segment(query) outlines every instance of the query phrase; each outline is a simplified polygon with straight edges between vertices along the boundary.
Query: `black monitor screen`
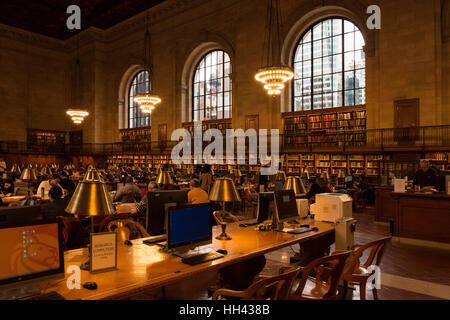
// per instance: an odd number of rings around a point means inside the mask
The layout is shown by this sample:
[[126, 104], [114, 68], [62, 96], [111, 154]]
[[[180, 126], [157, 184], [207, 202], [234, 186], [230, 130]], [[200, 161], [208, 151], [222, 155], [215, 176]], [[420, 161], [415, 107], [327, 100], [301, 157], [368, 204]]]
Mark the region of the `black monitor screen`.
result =
[[272, 192], [260, 192], [258, 196], [258, 213], [257, 222], [260, 223], [266, 220], [271, 219], [273, 215], [274, 203], [274, 193]]
[[55, 220], [50, 221], [44, 221], [24, 223], [6, 227], [0, 227], [0, 285], [32, 279], [57, 274], [64, 274], [64, 262], [62, 238], [61, 227], [61, 223]]
[[279, 192], [275, 192], [275, 196], [278, 216], [279, 222], [286, 221], [292, 219], [298, 218], [298, 212], [295, 195], [293, 190], [284, 190]]
[[146, 229], [149, 234], [153, 236], [161, 235], [166, 233], [165, 227], [166, 223], [165, 219], [166, 219], [167, 208], [171, 206], [180, 206], [187, 203], [188, 200], [187, 195], [187, 191], [180, 191], [176, 190], [174, 191], [161, 191], [149, 192], [147, 195], [148, 203], [146, 217]]
[[204, 204], [200, 205], [194, 205], [171, 208], [169, 209], [168, 226], [168, 248], [170, 249], [192, 244], [194, 244], [212, 240], [212, 227], [210, 221], [211, 209], [209, 204]]
[[42, 220], [41, 210], [41, 206], [19, 206], [17, 207], [5, 207], [0, 208], [0, 226], [4, 226], [6, 225], [28, 223], [33, 221]]

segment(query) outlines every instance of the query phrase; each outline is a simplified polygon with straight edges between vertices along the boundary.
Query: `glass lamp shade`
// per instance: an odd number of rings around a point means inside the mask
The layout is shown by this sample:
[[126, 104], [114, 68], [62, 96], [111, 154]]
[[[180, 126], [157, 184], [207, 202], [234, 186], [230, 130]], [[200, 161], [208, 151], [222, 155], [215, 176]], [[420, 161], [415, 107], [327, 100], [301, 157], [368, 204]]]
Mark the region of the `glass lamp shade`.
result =
[[283, 190], [293, 190], [295, 194], [296, 195], [308, 193], [307, 192], [305, 188], [305, 187], [298, 177], [297, 177], [292, 176], [288, 177], [283, 187]]
[[105, 184], [101, 180], [98, 172], [94, 169], [90, 169], [83, 180], [78, 184], [74, 193], [65, 211], [71, 214], [85, 216], [103, 216], [116, 214], [116, 212]]
[[170, 172], [163, 171], [161, 170], [158, 175], [156, 182], [157, 183], [160, 185], [165, 185], [163, 186], [172, 185], [173, 183], [173, 181], [169, 173]]
[[214, 184], [210, 192], [209, 196], [209, 200], [213, 201], [222, 202], [242, 202], [238, 192], [232, 179], [228, 178], [220, 178], [215, 180]]
[[36, 181], [37, 179], [36, 173], [34, 169], [27, 168], [23, 170], [20, 177], [20, 180], [25, 181], [31, 182], [32, 181]]

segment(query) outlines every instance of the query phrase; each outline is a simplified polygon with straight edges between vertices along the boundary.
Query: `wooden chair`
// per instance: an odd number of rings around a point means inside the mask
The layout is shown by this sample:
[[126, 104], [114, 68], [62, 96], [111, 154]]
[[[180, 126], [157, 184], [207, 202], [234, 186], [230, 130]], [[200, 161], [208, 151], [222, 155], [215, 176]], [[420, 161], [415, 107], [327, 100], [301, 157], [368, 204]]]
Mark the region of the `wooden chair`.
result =
[[[353, 250], [351, 260], [343, 275], [344, 285], [344, 293], [343, 298], [345, 299], [349, 282], [356, 283], [360, 286], [360, 300], [366, 300], [366, 287], [368, 279], [375, 273], [375, 270], [371, 271], [367, 269], [371, 266], [379, 266], [381, 262], [386, 244], [393, 238], [389, 236], [363, 245], [357, 244], [352, 247]], [[360, 261], [363, 255], [366, 250], [370, 250], [367, 258], [365, 262]], [[374, 285], [372, 290], [374, 299], [378, 300], [377, 290]], [[375, 278], [372, 283], [375, 284]]]
[[[336, 300], [337, 296], [337, 287], [344, 270], [347, 258], [351, 255], [351, 251], [345, 251], [341, 252], [336, 252], [329, 256], [318, 258], [309, 263], [306, 267], [299, 268], [302, 275], [301, 279], [296, 280], [292, 287], [295, 291], [291, 292], [288, 299], [295, 300]], [[313, 279], [310, 275], [313, 270], [316, 276]]]
[[[125, 242], [123, 241], [130, 240], [130, 229], [126, 226], [129, 225], [133, 225], [138, 229], [141, 234], [142, 237], [150, 237], [150, 236], [146, 231], [144, 227], [139, 223], [129, 219], [121, 219], [117, 220], [114, 220], [108, 223], [107, 228], [109, 232], [115, 231], [118, 235], [118, 241]], [[114, 230], [113, 227], [117, 227]]]
[[218, 298], [231, 297], [240, 298], [243, 300], [285, 300], [287, 299], [292, 286], [293, 281], [300, 271], [299, 267], [295, 268], [290, 268], [279, 275], [271, 277], [265, 277], [261, 276], [255, 277], [255, 281], [250, 287], [243, 291], [237, 291], [226, 289], [219, 289], [214, 292], [212, 299], [217, 300]]

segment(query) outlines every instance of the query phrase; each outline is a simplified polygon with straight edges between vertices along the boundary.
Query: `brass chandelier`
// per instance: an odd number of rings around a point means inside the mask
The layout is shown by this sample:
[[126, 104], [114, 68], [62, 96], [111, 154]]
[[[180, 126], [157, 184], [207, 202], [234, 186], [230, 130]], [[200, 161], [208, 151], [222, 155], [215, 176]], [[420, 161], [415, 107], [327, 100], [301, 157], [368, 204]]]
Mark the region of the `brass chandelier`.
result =
[[[137, 94], [134, 98], [134, 102], [135, 102], [139, 105], [142, 112], [146, 114], [151, 114], [158, 104], [162, 102], [161, 98], [159, 96], [151, 94], [151, 86], [150, 88], [150, 92], [141, 94]], [[147, 15], [147, 19], [145, 39], [145, 46], [144, 50], [145, 62], [144, 69], [149, 72], [149, 79], [152, 79], [153, 64], [152, 62], [151, 45], [149, 27], [149, 15]]]
[[[79, 46], [79, 42], [77, 42], [77, 53], [75, 71], [75, 79], [76, 83], [75, 85], [76, 89], [76, 93], [72, 95], [72, 103], [77, 105], [79, 106], [81, 105], [81, 101], [80, 76], [81, 78], [80, 71]], [[88, 116], [90, 114], [87, 111], [78, 109], [70, 109], [66, 111], [66, 114], [70, 116], [73, 123], [77, 125], [81, 124], [84, 120], [84, 118]], [[78, 100], [76, 104], [75, 99], [79, 99]]]
[[284, 66], [279, 63], [279, 58], [281, 54], [281, 30], [282, 26], [281, 17], [280, 0], [268, 0], [267, 17], [264, 40], [262, 62], [266, 57], [266, 63], [264, 67], [260, 68], [255, 76], [256, 80], [264, 84], [264, 88], [269, 95], [280, 95], [282, 90], [285, 88], [285, 83], [294, 78], [294, 73], [291, 67]]

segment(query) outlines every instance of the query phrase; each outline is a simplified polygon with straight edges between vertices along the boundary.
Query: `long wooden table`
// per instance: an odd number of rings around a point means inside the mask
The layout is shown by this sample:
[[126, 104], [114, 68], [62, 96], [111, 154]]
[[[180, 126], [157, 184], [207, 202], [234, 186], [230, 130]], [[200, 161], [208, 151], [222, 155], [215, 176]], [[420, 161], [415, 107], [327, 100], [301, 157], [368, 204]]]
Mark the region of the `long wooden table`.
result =
[[[118, 244], [118, 270], [111, 271], [99, 274], [92, 274], [87, 271], [81, 271], [81, 283], [94, 280], [98, 286], [97, 290], [92, 291], [82, 288], [78, 290], [69, 290], [66, 285], [66, 281], [60, 281], [47, 287], [47, 291], [56, 291], [68, 299], [96, 300], [101, 299], [123, 299], [138, 295], [147, 291], [175, 284], [197, 277], [201, 278], [207, 272], [216, 271], [221, 268], [239, 262], [308, 240], [320, 237], [334, 231], [334, 223], [316, 222], [312, 220], [302, 220], [302, 224], [308, 224], [318, 227], [319, 230], [296, 235], [274, 231], [258, 231], [254, 226], [246, 227], [240, 227], [238, 222], [227, 226], [227, 232], [233, 239], [229, 241], [214, 239], [222, 232], [219, 226], [213, 227], [213, 242], [211, 247], [216, 250], [221, 249], [227, 250], [228, 254], [223, 258], [193, 266], [182, 263], [181, 258], [162, 252], [160, 246], [143, 244], [143, 239], [132, 240], [133, 246], [127, 246], [121, 243]], [[65, 252], [65, 267], [82, 264], [88, 260], [88, 249], [80, 249]]]

